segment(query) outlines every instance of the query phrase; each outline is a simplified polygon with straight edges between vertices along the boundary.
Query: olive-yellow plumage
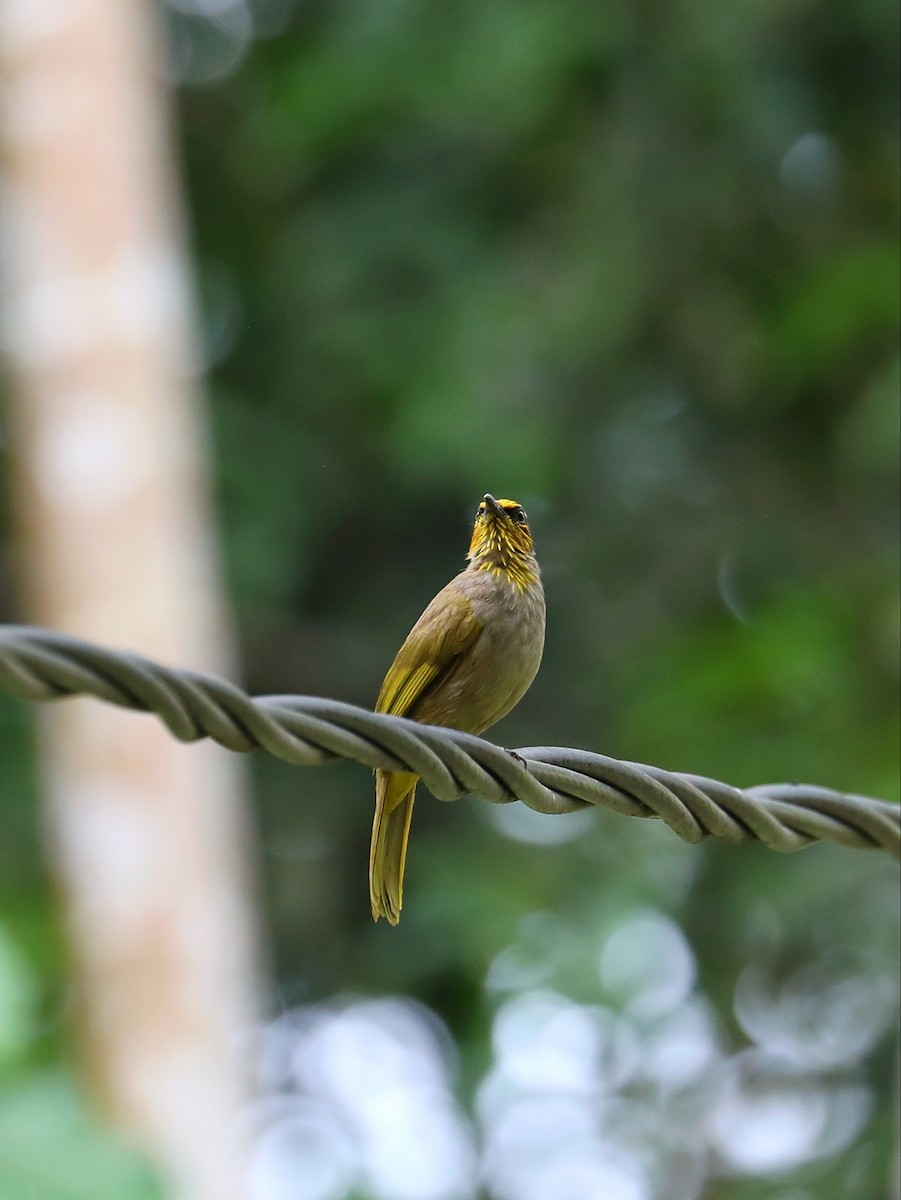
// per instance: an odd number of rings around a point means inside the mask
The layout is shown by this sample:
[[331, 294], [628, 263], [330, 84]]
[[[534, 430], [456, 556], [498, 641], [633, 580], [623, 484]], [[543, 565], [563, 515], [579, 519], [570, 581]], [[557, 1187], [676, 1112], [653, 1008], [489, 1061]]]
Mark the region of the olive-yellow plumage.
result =
[[[479, 735], [507, 714], [522, 697], [537, 673], [543, 650], [545, 630], [545, 600], [526, 515], [518, 502], [485, 495], [476, 515], [466, 568], [437, 594], [415, 624], [388, 671], [377, 699], [376, 710]], [[373, 919], [385, 916], [392, 925], [398, 922], [402, 901], [404, 865], [418, 775], [411, 772], [376, 771], [376, 804], [371, 843], [369, 874]]]

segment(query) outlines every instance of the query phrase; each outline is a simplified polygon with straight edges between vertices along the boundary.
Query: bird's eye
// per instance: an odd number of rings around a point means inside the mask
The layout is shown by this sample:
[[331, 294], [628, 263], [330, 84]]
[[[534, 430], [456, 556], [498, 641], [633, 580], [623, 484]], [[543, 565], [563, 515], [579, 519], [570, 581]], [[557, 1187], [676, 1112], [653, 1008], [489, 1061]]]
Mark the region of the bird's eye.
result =
[[509, 515], [513, 521], [520, 524], [524, 524], [527, 519], [525, 511], [520, 507], [518, 506], [509, 510]]

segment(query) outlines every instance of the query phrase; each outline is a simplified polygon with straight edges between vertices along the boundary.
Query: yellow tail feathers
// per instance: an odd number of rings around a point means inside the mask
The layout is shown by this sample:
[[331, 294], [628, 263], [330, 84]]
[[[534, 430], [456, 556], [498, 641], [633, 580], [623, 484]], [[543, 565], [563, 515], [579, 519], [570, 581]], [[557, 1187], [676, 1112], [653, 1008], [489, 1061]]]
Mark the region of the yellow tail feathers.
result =
[[376, 922], [383, 915], [393, 926], [398, 923], [402, 903], [404, 866], [418, 775], [407, 772], [390, 772], [376, 770], [376, 804], [371, 839], [369, 873], [372, 914]]

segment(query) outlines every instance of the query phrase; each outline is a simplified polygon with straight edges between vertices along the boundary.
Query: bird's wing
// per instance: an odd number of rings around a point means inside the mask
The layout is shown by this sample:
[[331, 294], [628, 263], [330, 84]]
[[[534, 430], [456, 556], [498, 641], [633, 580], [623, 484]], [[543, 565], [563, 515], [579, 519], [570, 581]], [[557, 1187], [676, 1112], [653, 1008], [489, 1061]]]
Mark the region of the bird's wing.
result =
[[475, 615], [467, 597], [461, 591], [445, 589], [433, 600], [409, 634], [386, 675], [376, 703], [376, 712], [413, 716], [415, 708], [425, 695], [434, 691], [475, 643], [482, 631], [482, 625]]

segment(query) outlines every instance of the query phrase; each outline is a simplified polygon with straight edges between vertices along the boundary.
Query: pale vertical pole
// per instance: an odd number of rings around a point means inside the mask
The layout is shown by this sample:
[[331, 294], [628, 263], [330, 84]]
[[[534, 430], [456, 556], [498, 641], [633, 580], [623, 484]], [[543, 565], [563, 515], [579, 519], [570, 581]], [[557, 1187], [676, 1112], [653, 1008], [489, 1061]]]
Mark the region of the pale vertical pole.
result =
[[[222, 672], [231, 666], [217, 585], [205, 473], [205, 431], [195, 392], [192, 315], [168, 135], [154, 5], [133, 0], [0, 0], [0, 181], [4, 358], [9, 371], [15, 471], [13, 494], [22, 551], [24, 618], [175, 664]], [[152, 719], [81, 699], [40, 713], [50, 852], [60, 879], [76, 969], [85, 1077], [113, 1123], [147, 1154], [173, 1197], [189, 1200], [234, 1200], [243, 1195], [244, 1153], [238, 1131], [246, 1091], [235, 1047], [254, 1014], [254, 931], [244, 854], [246, 830], [233, 758], [212, 746], [181, 747]]]

